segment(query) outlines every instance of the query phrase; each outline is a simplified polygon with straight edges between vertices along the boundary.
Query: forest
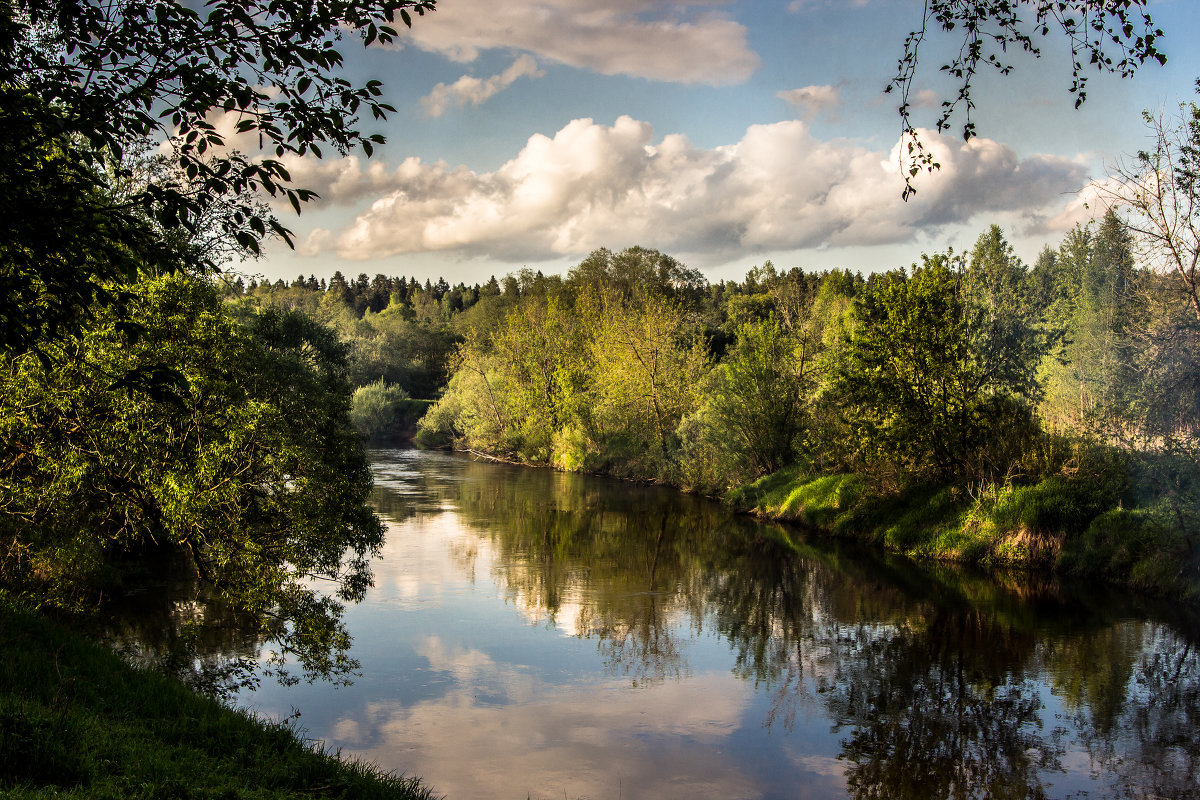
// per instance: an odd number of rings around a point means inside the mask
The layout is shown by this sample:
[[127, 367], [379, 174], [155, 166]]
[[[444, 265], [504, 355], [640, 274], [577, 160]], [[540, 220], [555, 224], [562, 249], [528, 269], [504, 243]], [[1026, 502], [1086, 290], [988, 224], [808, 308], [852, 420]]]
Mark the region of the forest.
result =
[[348, 350], [354, 424], [368, 441], [414, 438], [423, 447], [450, 447], [501, 460], [670, 485], [727, 500], [736, 506], [920, 556], [1000, 566], [1036, 567], [1194, 596], [1197, 545], [1196, 420], [1200, 387], [1195, 371], [1197, 318], [1186, 286], [1174, 276], [1138, 266], [1132, 233], [1111, 210], [1099, 223], [1077, 227], [1056, 247], [1046, 246], [1032, 267], [1022, 263], [995, 225], [982, 233], [970, 252], [926, 254], [918, 264], [881, 273], [782, 271], [767, 261], [739, 282], [709, 283], [701, 273], [654, 249], [596, 250], [563, 277], [528, 270], [477, 286], [368, 276], [229, 284], [223, 289], [231, 306], [296, 313], [333, 328]]

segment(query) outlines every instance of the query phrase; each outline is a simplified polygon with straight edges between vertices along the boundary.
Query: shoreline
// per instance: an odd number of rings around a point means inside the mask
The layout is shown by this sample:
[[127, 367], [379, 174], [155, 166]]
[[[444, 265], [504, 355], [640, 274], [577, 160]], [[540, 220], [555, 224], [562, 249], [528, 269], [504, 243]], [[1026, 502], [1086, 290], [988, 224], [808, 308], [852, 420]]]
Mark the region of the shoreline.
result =
[[[833, 539], [850, 540], [919, 561], [951, 563], [993, 571], [1025, 571], [1074, 580], [1097, 580], [1155, 598], [1175, 600], [1200, 611], [1200, 558], [1188, 533], [1165, 525], [1160, 511], [1119, 498], [1109, 506], [1088, 494], [1096, 489], [1084, 479], [1072, 480], [1055, 476], [1028, 487], [994, 487], [975, 496], [959, 485], [922, 486], [895, 493], [874, 492], [860, 476], [849, 473], [813, 476], [797, 467], [789, 467], [715, 496], [696, 493], [673, 483], [597, 472], [585, 473], [623, 482], [669, 487], [683, 493], [708, 497], [738, 513], [792, 525], [804, 532]], [[472, 450], [449, 447], [452, 452], [523, 467], [569, 472], [552, 463], [528, 463]]]
[[0, 793], [12, 798], [55, 797], [137, 797], [285, 800], [322, 796], [377, 800], [433, 800], [440, 797], [417, 779], [389, 773], [370, 762], [345, 757], [308, 738], [294, 722], [266, 720], [193, 691], [178, 680], [154, 669], [135, 667], [107, 647], [0, 593]]

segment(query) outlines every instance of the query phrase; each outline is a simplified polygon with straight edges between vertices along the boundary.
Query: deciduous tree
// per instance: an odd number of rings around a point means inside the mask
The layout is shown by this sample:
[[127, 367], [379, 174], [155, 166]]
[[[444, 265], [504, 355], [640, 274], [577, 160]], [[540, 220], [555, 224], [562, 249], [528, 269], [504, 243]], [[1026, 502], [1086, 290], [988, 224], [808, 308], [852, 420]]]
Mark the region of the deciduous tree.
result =
[[916, 85], [921, 51], [930, 35], [940, 33], [954, 42], [961, 40], [957, 51], [939, 69], [957, 82], [956, 92], [941, 101], [941, 112], [934, 124], [939, 133], [952, 127], [957, 113], [962, 112], [961, 134], [967, 141], [978, 133], [971, 114], [975, 107], [974, 82], [980, 69], [991, 69], [1006, 76], [1016, 68], [1011, 53], [1023, 53], [1040, 58], [1042, 42], [1052, 36], [1061, 36], [1070, 52], [1072, 67], [1069, 93], [1074, 96], [1076, 108], [1085, 101], [1090, 69], [1129, 77], [1148, 60], [1164, 65], [1167, 59], [1158, 42], [1165, 34], [1153, 24], [1146, 0], [926, 0], [919, 27], [908, 34], [895, 76], [884, 91], [898, 93], [902, 135], [902, 165], [906, 170], [904, 196], [906, 200], [916, 191], [913, 179], [922, 171], [940, 167], [920, 139], [912, 118], [912, 93]]
[[[367, 43], [392, 41], [396, 33], [391, 23], [431, 10], [435, 0], [215, 0], [199, 9], [188, 3], [119, 0], [14, 0], [0, 4], [0, 196], [10, 201], [3, 209], [0, 313], [6, 350], [20, 353], [67, 325], [94, 302], [116, 307], [118, 298], [107, 286], [114, 280], [129, 280], [137, 263], [163, 267], [170, 263], [145, 236], [146, 222], [163, 231], [197, 231], [217, 203], [229, 206], [218, 216], [226, 236], [247, 251], [257, 252], [261, 238], [272, 233], [290, 241], [290, 233], [252, 197], [255, 192], [284, 195], [297, 211], [313, 193], [293, 185], [280, 157], [360, 147], [368, 154], [383, 138], [363, 131], [360, 114], [382, 119], [390, 111], [377, 80], [355, 86], [339, 73], [344, 60], [337, 41], [350, 32]], [[176, 168], [121, 196], [116, 193], [103, 165], [121, 164], [126, 151], [149, 140], [169, 142]], [[265, 157], [254, 157], [231, 148], [217, 124], [220, 115], [233, 115], [236, 132], [256, 139]], [[66, 231], [83, 234], [83, 246], [71, 246], [46, 228], [43, 213], [61, 203], [67, 216], [51, 215]]]
[[977, 265], [965, 270], [960, 257], [951, 254], [929, 257], [907, 277], [901, 272], [891, 273], [856, 301], [854, 326], [841, 354], [832, 392], [843, 401], [848, 427], [856, 435], [858, 454], [869, 465], [892, 465], [919, 478], [944, 478], [958, 472], [989, 478], [1008, 465], [995, 463], [989, 452], [1002, 436], [1013, 436], [1021, 419], [1029, 417], [1025, 405], [1036, 397], [1035, 371], [1044, 350], [1038, 331], [1010, 314], [1007, 303], [997, 301], [1011, 265], [981, 263], [996, 243], [985, 233]]
[[[51, 368], [31, 354], [4, 359], [0, 372], [0, 581], [41, 604], [62, 607], [93, 604], [98, 597], [121, 588], [126, 565], [148, 559], [157, 549], [183, 554], [200, 578], [215, 589], [224, 604], [253, 619], [261, 631], [316, 673], [339, 672], [350, 666], [344, 655], [348, 640], [339, 623], [340, 601], [358, 600], [372, 581], [368, 562], [382, 542], [382, 526], [366, 504], [371, 478], [357, 435], [350, 426], [345, 351], [331, 332], [299, 314], [267, 310], [240, 324], [230, 317], [214, 289], [201, 279], [178, 273], [132, 285], [127, 317], [139, 327], [136, 335], [122, 328], [112, 310], [101, 311], [85, 332], [58, 340]], [[152, 394], [160, 370], [172, 371], [172, 392]]]

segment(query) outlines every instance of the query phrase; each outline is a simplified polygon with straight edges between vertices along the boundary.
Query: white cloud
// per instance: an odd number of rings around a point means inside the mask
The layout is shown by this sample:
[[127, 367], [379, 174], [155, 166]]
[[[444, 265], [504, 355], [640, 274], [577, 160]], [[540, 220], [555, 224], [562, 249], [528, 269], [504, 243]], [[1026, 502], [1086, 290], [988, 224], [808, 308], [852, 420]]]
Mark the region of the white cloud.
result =
[[816, 139], [802, 120], [752, 126], [738, 143], [711, 149], [696, 148], [684, 136], [671, 134], [656, 142], [650, 124], [622, 116], [610, 127], [585, 118], [572, 121], [553, 136], [533, 135], [519, 154], [492, 173], [409, 159], [390, 172], [377, 162], [364, 171], [357, 158], [291, 170], [299, 185], [310, 185], [335, 202], [378, 198], [337, 235], [333, 249], [345, 259], [369, 259], [409, 253], [443, 252], [519, 263], [580, 255], [600, 246], [616, 248], [639, 244], [702, 260], [778, 250], [902, 243], [979, 215], [1012, 212], [1050, 216], [1086, 182], [1085, 167], [1077, 161], [1040, 154], [1021, 159], [1009, 147], [983, 137], [964, 142], [925, 131], [921, 134], [941, 170], [920, 180], [915, 201], [901, 202], [899, 143], [888, 153], [845, 141]]
[[501, 48], [521, 50], [548, 60], [608, 75], [627, 75], [687, 84], [733, 85], [744, 81], [761, 64], [758, 56], [748, 48], [746, 28], [725, 15], [704, 7], [712, 5], [704, 0], [665, 2], [658, 0], [621, 0], [599, 4], [589, 0], [510, 0], [498, 4], [489, 0], [457, 0], [439, 6], [437, 12], [421, 20], [406, 36], [419, 47], [464, 62], [474, 61], [482, 50]]
[[315, 256], [328, 249], [333, 244], [334, 238], [333, 233], [326, 228], [318, 227], [313, 230], [305, 237], [304, 241], [297, 245], [296, 254], [307, 257]]
[[541, 78], [545, 73], [537, 67], [536, 61], [528, 55], [522, 55], [509, 67], [503, 72], [482, 80], [465, 74], [452, 84], [438, 83], [429, 95], [421, 99], [421, 103], [427, 114], [432, 117], [439, 117], [451, 106], [479, 105], [510, 86], [520, 77]]
[[840, 102], [840, 92], [836, 87], [829, 85], [811, 85], [795, 89], [777, 92], [777, 96], [784, 100], [789, 104], [800, 109], [807, 114], [813, 115], [836, 108]]
[[[492, 797], [500, 785], [513, 795], [539, 798], [584, 797], [617, 797], [635, 787], [638, 797], [725, 798], [761, 794], [756, 778], [725, 754], [727, 738], [741, 727], [753, 690], [743, 682], [729, 691], [726, 675], [704, 675], [631, 692], [624, 681], [560, 686], [545, 684], [517, 665], [501, 664], [472, 672], [473, 667], [454, 667], [456, 680], [446, 695], [408, 705], [380, 703], [349, 707], [333, 728], [336, 737], [330, 744], [377, 763], [410, 767], [434, 788], [450, 797]], [[479, 701], [481, 690], [504, 697], [504, 704]], [[456, 647], [452, 654], [470, 659], [474, 651]], [[435, 649], [430, 668], [439, 669], [438, 657], [446, 653]], [[827, 783], [835, 791], [842, 783], [840, 777]], [[470, 665], [488, 658], [480, 653]]]
[[792, 0], [787, 7], [788, 11], [794, 13], [801, 13], [823, 7], [833, 7], [842, 8], [847, 7], [858, 8], [867, 6], [873, 0]]
[[921, 89], [910, 101], [910, 105], [914, 108], [936, 108], [941, 107], [942, 99], [938, 93], [930, 89]]
[[1078, 225], [1085, 225], [1104, 216], [1110, 207], [1118, 204], [1115, 199], [1120, 180], [1111, 177], [1103, 180], [1095, 180], [1088, 183], [1076, 193], [1067, 199], [1066, 204], [1053, 213], [1034, 217], [1024, 232], [1030, 235], [1063, 234]]

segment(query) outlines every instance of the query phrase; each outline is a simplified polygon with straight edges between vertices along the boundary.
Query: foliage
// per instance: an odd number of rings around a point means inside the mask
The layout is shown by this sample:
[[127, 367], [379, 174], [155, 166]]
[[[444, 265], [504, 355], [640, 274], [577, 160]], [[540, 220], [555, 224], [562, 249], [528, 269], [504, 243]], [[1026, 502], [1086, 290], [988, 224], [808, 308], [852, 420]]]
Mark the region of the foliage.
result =
[[350, 420], [361, 437], [369, 441], [396, 439], [402, 437], [407, 429], [419, 418], [420, 414], [413, 415], [414, 407], [407, 393], [398, 386], [380, 380], [355, 389], [351, 399]]
[[732, 461], [726, 468], [727, 473], [743, 480], [778, 470], [794, 462], [798, 454], [801, 437], [806, 428], [807, 399], [813, 388], [814, 357], [804, 343], [786, 335], [775, 317], [743, 324], [737, 331], [737, 344], [727, 353], [725, 361], [713, 371], [706, 393], [705, 422], [715, 430], [708, 436], [710, 444], [729, 454]]
[[[1126, 580], [1121, 565], [1157, 576], [1142, 586], [1175, 586], [1148, 548], [1165, 546], [1188, 574], [1196, 524], [1194, 423], [1200, 395], [1194, 315], [1167, 277], [1138, 267], [1127, 227], [1111, 212], [1098, 225], [1078, 228], [1027, 271], [995, 225], [984, 231], [968, 255], [929, 255], [918, 268], [863, 277], [842, 270], [816, 275], [763, 264], [738, 281], [682, 289], [654, 271], [665, 262], [652, 251], [596, 252], [565, 281], [526, 271], [503, 280], [505, 288], [448, 320], [463, 339], [447, 390], [422, 421], [418, 441], [461, 447], [519, 461], [679, 485], [766, 515], [774, 515], [914, 555], [994, 565], [1038, 566]], [[1127, 544], [1142, 555], [1123, 561], [1106, 542]], [[1102, 533], [1107, 519], [1142, 521]]]
[[[606, 471], [641, 479], [660, 479], [676, 451], [675, 431], [683, 416], [696, 408], [695, 390], [706, 369], [707, 355], [693, 315], [683, 305], [701, 295], [685, 286], [690, 272], [668, 257], [641, 247], [615, 254], [605, 250], [594, 253], [565, 282], [525, 272], [503, 296], [513, 298], [504, 316], [490, 329], [468, 325], [458, 350], [456, 368], [442, 397], [423, 420], [418, 441], [458, 440], [461, 446], [527, 462]], [[643, 285], [656, 282], [671, 290], [665, 294]]]
[[670, 457], [674, 447], [670, 439], [683, 416], [696, 406], [694, 390], [706, 366], [706, 356], [682, 308], [663, 297], [638, 289], [629, 301], [607, 294], [602, 298], [603, 310], [598, 328], [591, 344], [591, 354], [595, 367], [592, 378], [596, 404], [597, 427], [601, 436], [614, 440], [626, 439], [627, 445], [642, 453], [652, 452], [663, 463]]
[[288, 286], [281, 282], [232, 286], [230, 300], [238, 305], [300, 311], [335, 330], [349, 350], [349, 379], [357, 387], [381, 380], [398, 385], [413, 397], [432, 398], [443, 388], [449, 376], [449, 366], [456, 342], [461, 338], [453, 327], [470, 328], [464, 320], [477, 317], [472, 311], [482, 299], [489, 308], [500, 298], [487, 294], [487, 287], [459, 285], [451, 287], [444, 281], [422, 287], [415, 279], [361, 276], [348, 282], [339, 271], [328, 284], [313, 277], [300, 276]]
[[1097, 231], [1078, 227], [1068, 235], [1056, 256], [1054, 274], [1043, 292], [1048, 314], [1064, 336], [1057, 358], [1046, 361], [1041, 373], [1046, 387], [1045, 416], [1053, 427], [1112, 435], [1127, 412], [1136, 382], [1134, 371], [1135, 339], [1139, 310], [1135, 294], [1136, 278], [1130, 236], [1123, 223], [1110, 208]]
[[[201, 280], [179, 273], [137, 283], [128, 310], [140, 333], [131, 337], [111, 310], [102, 310], [86, 332], [56, 344], [53, 370], [29, 354], [8, 359], [0, 373], [0, 445], [3, 449], [0, 580], [49, 606], [76, 609], [93, 605], [98, 594], [120, 592], [125, 560], [137, 563], [161, 548], [183, 552], [200, 578], [216, 587], [224, 602], [255, 619], [261, 631], [278, 642], [278, 658], [294, 655], [306, 670], [319, 674], [340, 674], [352, 666], [343, 653], [348, 641], [339, 621], [342, 600], [358, 600], [371, 582], [368, 560], [381, 543], [382, 527], [365, 504], [371, 481], [360, 443], [350, 425], [345, 353], [330, 331], [297, 314], [268, 310], [239, 325], [232, 320], [212, 288]], [[318, 592], [313, 580], [331, 581], [333, 593]], [[164, 391], [162, 372], [176, 382]]]
[[114, 284], [134, 280], [140, 266], [168, 264], [170, 250], [161, 243], [145, 220], [109, 200], [98, 173], [73, 156], [69, 139], [61, 131], [65, 113], [46, 104], [43, 99], [0, 83], [0, 330], [0, 355], [36, 350], [40, 342], [74, 331], [96, 305], [120, 307], [127, 296]]
[[900, 94], [899, 112], [906, 149], [902, 164], [906, 169], [904, 199], [915, 193], [913, 179], [922, 169], [933, 170], [940, 166], [924, 145], [912, 120], [910, 95], [915, 83], [921, 49], [931, 31], [961, 38], [961, 45], [950, 61], [939, 68], [958, 83], [954, 96], [941, 102], [941, 112], [934, 126], [939, 133], [951, 127], [951, 121], [961, 109], [965, 118], [960, 131], [966, 141], [975, 136], [973, 83], [981, 66], [1007, 76], [1014, 68], [1009, 52], [1022, 52], [1040, 58], [1040, 40], [1059, 32], [1068, 42], [1072, 63], [1070, 91], [1078, 108], [1085, 100], [1089, 69], [1129, 77], [1148, 60], [1165, 65], [1166, 56], [1157, 43], [1165, 34], [1155, 26], [1143, 0], [933, 0], [925, 4], [919, 29], [909, 33], [896, 73], [884, 91]]
[[918, 478], [945, 478], [955, 473], [982, 477], [1003, 474], [1010, 459], [996, 448], [1018, 430], [1030, 428], [1028, 402], [1037, 398], [1035, 372], [1045, 345], [1031, 321], [1013, 309], [1021, 300], [1008, 294], [1014, 290], [1014, 267], [987, 257], [991, 234], [986, 234], [970, 270], [952, 269], [952, 255], [929, 258], [907, 278], [894, 272], [869, 291], [855, 306], [855, 327], [846, 342], [832, 391], [843, 402], [859, 459], [876, 468], [889, 465]]
[[[289, 185], [290, 177], [279, 156], [321, 154], [322, 145], [343, 152], [360, 144], [368, 155], [381, 136], [362, 132], [359, 113], [382, 119], [392, 108], [382, 101], [378, 80], [357, 87], [338, 74], [344, 59], [335, 44], [345, 31], [357, 31], [365, 42], [391, 42], [397, 34], [390, 25], [398, 14], [403, 24], [433, 8], [433, 0], [212, 1], [201, 11], [182, 3], [16, 0], [0, 6], [0, 194], [15, 201], [5, 209], [0, 320], [11, 333], [5, 347], [21, 353], [63, 328], [95, 303], [121, 308], [109, 286], [114, 279], [133, 280], [137, 265], [162, 266], [160, 239], [176, 232], [198, 233], [214, 206], [228, 206], [218, 217], [224, 237], [257, 254], [261, 238], [275, 234], [290, 242], [290, 233], [252, 197], [258, 191], [285, 196], [297, 211], [314, 193]], [[169, 142], [175, 169], [148, 176], [137, 186], [125, 155], [148, 140]], [[218, 116], [233, 115], [237, 134], [256, 136], [268, 157], [259, 158], [239, 152], [219, 133]], [[72, 235], [80, 222], [81, 241], [73, 243], [45, 223], [51, 219]], [[60, 202], [67, 216], [43, 214]]]
[[706, 285], [706, 280], [698, 270], [688, 268], [670, 256], [651, 249], [635, 246], [616, 253], [604, 248], [593, 251], [570, 272], [569, 279], [576, 286], [604, 290], [624, 298], [629, 298], [639, 291], [648, 291], [670, 297], [694, 297]]

